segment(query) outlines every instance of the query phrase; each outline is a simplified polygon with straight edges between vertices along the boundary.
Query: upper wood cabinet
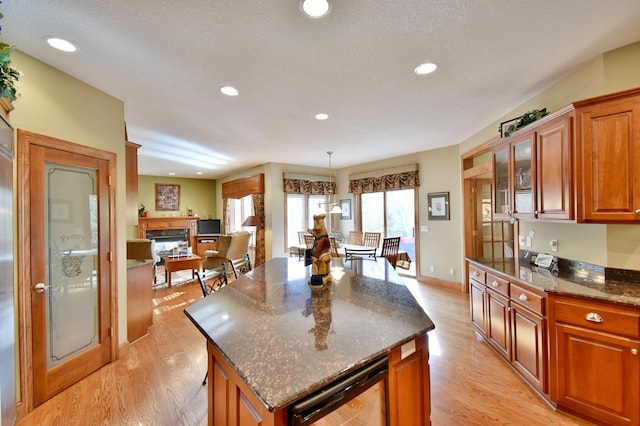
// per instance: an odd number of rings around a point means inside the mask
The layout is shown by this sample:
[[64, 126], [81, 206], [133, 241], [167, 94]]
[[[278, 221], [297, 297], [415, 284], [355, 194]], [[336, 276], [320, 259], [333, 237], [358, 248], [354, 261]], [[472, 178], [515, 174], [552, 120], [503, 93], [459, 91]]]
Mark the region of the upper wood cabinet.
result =
[[577, 221], [602, 223], [621, 222], [640, 222], [640, 88], [632, 90], [599, 97], [575, 103], [577, 121], [576, 125], [577, 141], [576, 155], [578, 203]]
[[512, 217], [523, 219], [562, 220], [572, 220], [574, 216], [574, 199], [572, 175], [572, 153], [574, 137], [573, 126], [574, 115], [573, 106], [568, 106], [535, 122], [496, 145], [493, 150], [494, 162], [494, 218], [499, 219], [508, 219]]

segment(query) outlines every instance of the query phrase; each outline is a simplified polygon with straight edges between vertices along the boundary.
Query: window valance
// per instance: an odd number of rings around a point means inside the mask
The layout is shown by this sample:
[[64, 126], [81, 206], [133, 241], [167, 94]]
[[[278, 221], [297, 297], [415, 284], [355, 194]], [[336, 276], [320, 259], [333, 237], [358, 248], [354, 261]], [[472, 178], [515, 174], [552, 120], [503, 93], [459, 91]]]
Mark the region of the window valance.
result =
[[310, 194], [327, 195], [334, 194], [336, 190], [336, 186], [335, 182], [321, 181], [313, 181], [302, 179], [285, 178], [284, 179], [284, 192], [291, 194]]
[[349, 183], [349, 192], [356, 194], [379, 192], [396, 190], [409, 189], [419, 187], [419, 173], [417, 169], [413, 171], [409, 171], [384, 175], [376, 177], [350, 178]]

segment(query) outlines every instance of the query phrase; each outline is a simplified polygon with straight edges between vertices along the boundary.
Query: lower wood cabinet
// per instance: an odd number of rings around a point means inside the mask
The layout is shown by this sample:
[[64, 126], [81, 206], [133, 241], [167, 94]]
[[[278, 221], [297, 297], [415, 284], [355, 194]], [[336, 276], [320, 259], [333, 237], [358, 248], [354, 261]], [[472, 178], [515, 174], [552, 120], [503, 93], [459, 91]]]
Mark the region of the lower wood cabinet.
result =
[[[469, 264], [469, 285], [471, 321], [478, 333], [536, 390], [548, 399], [548, 369], [549, 361], [547, 338], [546, 299], [544, 293], [530, 288], [524, 284], [507, 281], [505, 277], [501, 277], [485, 270], [479, 265]], [[477, 279], [486, 280], [486, 284]]]
[[581, 416], [586, 416], [600, 423], [615, 425], [640, 425], [640, 311], [636, 308], [557, 295], [552, 295], [551, 300], [550, 322], [551, 342], [551, 398], [558, 406]]

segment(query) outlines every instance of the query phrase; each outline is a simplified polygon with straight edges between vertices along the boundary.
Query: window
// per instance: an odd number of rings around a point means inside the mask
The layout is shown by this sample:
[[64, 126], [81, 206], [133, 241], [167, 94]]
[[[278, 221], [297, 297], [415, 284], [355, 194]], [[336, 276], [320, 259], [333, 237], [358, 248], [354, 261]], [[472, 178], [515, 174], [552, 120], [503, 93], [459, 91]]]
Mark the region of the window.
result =
[[304, 231], [313, 226], [313, 215], [322, 212], [326, 212], [327, 204], [329, 200], [327, 195], [299, 194], [286, 194], [285, 207], [287, 216], [286, 225], [286, 236], [287, 248], [295, 245], [299, 245], [298, 234], [299, 231]]
[[[227, 211], [228, 225], [226, 231], [228, 233], [237, 232], [242, 230], [242, 224], [247, 217], [254, 214], [253, 201], [251, 194], [240, 199], [227, 199]], [[252, 232], [250, 244], [256, 244], [253, 240], [254, 237]]]

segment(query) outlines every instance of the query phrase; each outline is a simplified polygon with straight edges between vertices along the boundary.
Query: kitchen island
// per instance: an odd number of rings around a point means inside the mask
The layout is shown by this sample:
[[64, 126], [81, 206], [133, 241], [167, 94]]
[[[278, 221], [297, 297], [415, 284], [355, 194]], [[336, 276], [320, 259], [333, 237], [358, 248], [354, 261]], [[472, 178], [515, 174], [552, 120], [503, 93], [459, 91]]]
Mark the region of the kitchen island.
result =
[[262, 265], [213, 294], [185, 309], [185, 313], [207, 339], [208, 355], [209, 425], [291, 424], [300, 420], [293, 415], [305, 410], [311, 401], [320, 402], [327, 413], [333, 410], [332, 403], [341, 391], [326, 395], [333, 385], [345, 383], [371, 366], [383, 366], [381, 400], [383, 418], [387, 416], [390, 425], [429, 425], [430, 401], [427, 332], [434, 328], [434, 324], [417, 302], [400, 277], [385, 259], [373, 260], [334, 258], [331, 265], [332, 284], [316, 288], [309, 285], [310, 267], [297, 258], [276, 258]]

